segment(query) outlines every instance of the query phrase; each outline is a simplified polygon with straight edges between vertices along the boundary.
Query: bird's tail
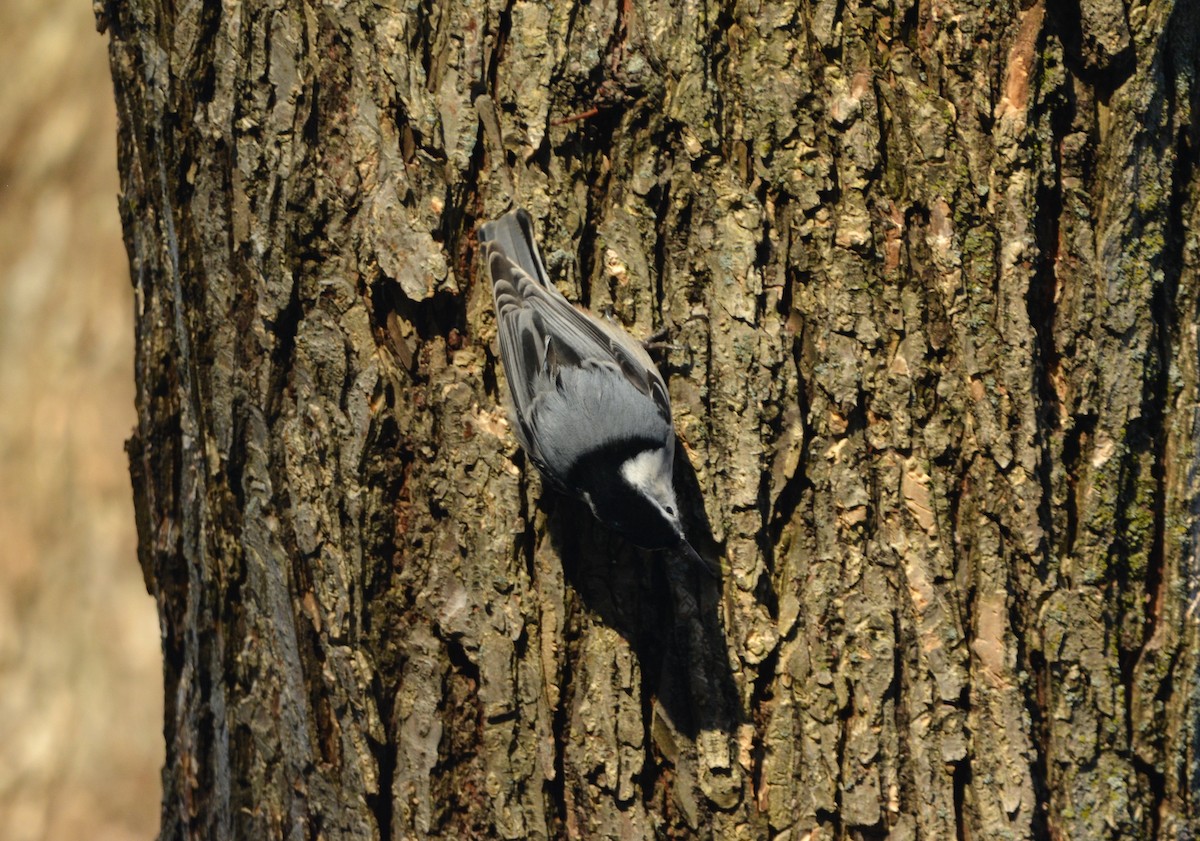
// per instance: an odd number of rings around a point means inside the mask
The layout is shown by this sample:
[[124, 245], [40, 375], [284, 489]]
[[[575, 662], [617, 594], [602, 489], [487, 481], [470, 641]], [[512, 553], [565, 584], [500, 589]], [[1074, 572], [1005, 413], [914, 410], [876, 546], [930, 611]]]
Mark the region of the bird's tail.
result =
[[523, 208], [518, 208], [495, 220], [486, 223], [479, 229], [479, 241], [487, 247], [489, 253], [493, 250], [499, 251], [545, 288], [551, 288], [546, 270], [534, 236], [532, 218]]

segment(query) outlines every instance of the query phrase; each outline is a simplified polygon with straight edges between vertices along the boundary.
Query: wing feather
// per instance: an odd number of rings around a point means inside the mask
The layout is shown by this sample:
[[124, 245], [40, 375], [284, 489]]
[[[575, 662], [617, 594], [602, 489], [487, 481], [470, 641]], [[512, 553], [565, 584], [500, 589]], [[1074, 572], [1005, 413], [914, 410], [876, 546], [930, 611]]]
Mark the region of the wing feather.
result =
[[[500, 324], [501, 350], [519, 415], [524, 416], [535, 395], [532, 373], [549, 362], [557, 366], [606, 367], [625, 378], [637, 391], [651, 399], [663, 420], [670, 425], [670, 405], [665, 383], [643, 346], [615, 325], [608, 325], [571, 304], [550, 283], [533, 234], [531, 217], [521, 208], [482, 226], [480, 233], [492, 278], [496, 309]], [[542, 347], [540, 365], [530, 365], [529, 347]], [[511, 371], [507, 360], [522, 359], [521, 371]]]

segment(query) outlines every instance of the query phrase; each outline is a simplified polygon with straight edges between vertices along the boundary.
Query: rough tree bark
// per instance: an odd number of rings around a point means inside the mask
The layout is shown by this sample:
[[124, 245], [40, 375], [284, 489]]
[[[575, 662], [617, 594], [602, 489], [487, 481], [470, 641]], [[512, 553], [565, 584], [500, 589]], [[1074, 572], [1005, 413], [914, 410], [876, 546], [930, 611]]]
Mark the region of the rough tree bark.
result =
[[[1200, 478], [1197, 323], [1200, 210], [1197, 3], [1163, 0], [740, 3], [514, 2], [329, 3], [104, 1], [120, 118], [121, 205], [137, 303], [138, 426], [129, 444], [144, 572], [161, 611], [166, 687], [163, 838], [1192, 838], [1200, 825]], [[489, 293], [476, 261], [475, 226], [516, 204], [532, 209], [553, 271], [569, 294], [643, 334], [670, 325], [675, 346], [666, 361], [683, 455], [678, 476], [698, 544], [728, 567], [721, 589], [658, 556], [629, 549], [571, 502], [544, 492], [506, 426]]]

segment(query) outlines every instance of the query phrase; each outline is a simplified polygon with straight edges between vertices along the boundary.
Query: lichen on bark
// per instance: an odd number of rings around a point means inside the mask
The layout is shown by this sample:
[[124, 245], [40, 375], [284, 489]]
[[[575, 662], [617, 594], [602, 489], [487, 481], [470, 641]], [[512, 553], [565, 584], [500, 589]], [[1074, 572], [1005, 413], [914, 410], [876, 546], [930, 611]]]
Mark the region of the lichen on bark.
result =
[[[130, 445], [143, 565], [162, 614], [167, 694], [164, 837], [635, 837], [1176, 838], [1197, 820], [1197, 289], [1197, 13], [1190, 3], [1080, 3], [1080, 18], [1043, 3], [721, 5], [705, 3], [157, 4], [105, 5], [121, 124], [122, 209], [138, 307], [138, 426]], [[568, 296], [644, 335], [670, 327], [666, 371], [679, 435], [677, 483], [695, 543], [725, 559], [721, 589], [661, 556], [634, 550], [541, 484], [508, 431], [489, 291], [476, 263], [475, 226], [517, 204], [533, 212], [552, 274]]]

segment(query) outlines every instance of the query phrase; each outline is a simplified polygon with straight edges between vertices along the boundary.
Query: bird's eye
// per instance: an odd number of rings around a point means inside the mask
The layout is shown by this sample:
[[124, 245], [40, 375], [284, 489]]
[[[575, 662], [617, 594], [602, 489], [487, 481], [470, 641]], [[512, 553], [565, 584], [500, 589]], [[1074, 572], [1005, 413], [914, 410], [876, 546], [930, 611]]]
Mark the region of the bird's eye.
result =
[[668, 515], [673, 516], [675, 515], [675, 512], [672, 506], [666, 506], [664, 510]]

